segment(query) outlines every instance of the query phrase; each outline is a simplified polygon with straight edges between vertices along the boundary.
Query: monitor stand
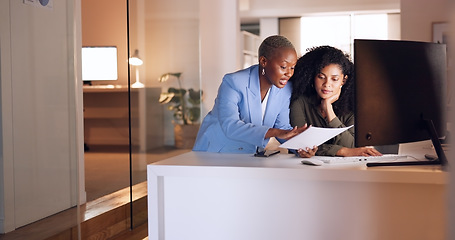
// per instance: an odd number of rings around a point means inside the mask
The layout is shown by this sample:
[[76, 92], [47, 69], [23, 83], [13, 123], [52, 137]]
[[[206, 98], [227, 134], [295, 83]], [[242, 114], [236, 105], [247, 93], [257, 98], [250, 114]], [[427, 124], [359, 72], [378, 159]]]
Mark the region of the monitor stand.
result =
[[444, 168], [442, 169], [445, 170], [448, 164], [448, 162], [446, 156], [444, 152], [432, 120], [423, 120], [427, 129], [429, 133], [434, 147], [438, 157], [436, 160], [426, 161], [413, 161], [391, 162], [385, 162], [367, 163], [367, 167], [384, 166], [399, 166], [422, 165], [440, 165]]

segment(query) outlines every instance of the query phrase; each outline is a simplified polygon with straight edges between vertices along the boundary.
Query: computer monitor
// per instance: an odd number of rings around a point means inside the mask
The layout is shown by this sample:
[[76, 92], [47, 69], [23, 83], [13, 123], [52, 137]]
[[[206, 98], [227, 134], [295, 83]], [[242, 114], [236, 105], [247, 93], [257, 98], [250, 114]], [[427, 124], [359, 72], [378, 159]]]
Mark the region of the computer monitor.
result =
[[114, 46], [83, 46], [81, 55], [82, 61], [82, 80], [86, 82], [96, 81], [111, 80], [118, 80], [117, 65], [117, 48]]
[[[446, 48], [445, 44], [408, 41], [382, 40], [372, 40], [354, 39], [355, 88], [355, 143], [356, 147], [367, 146], [400, 144], [431, 139], [439, 158], [438, 162], [428, 162], [428, 164], [439, 163], [445, 165], [447, 161], [438, 138], [445, 136], [446, 130], [446, 93], [447, 65]], [[411, 162], [405, 164], [427, 164], [426, 162], [419, 163]]]

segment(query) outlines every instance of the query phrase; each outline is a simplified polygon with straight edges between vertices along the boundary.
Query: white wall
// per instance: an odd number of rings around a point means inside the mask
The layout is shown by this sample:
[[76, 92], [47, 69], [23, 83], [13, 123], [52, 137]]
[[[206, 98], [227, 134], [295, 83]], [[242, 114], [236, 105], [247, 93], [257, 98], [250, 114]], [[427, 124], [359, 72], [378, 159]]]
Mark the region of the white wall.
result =
[[6, 232], [56, 213], [76, 205], [78, 201], [78, 153], [81, 140], [76, 137], [80, 128], [75, 127], [82, 122], [77, 120], [76, 85], [74, 67], [74, 43], [73, 1], [53, 1], [53, 8], [49, 9], [26, 4], [21, 1], [0, 1], [2, 11], [0, 28], [1, 72], [1, 91], [2, 123], [1, 152], [2, 164], [1, 168], [2, 184], [0, 198], [2, 213], [0, 231]]
[[218, 88], [224, 74], [240, 69], [240, 24], [238, 14], [238, 1], [226, 0], [220, 0], [216, 1], [210, 0], [199, 0], [200, 7], [199, 11], [200, 45], [201, 87], [204, 93], [204, 99], [202, 103], [202, 107], [201, 116], [203, 117], [212, 109], [217, 93]]
[[432, 23], [441, 22], [447, 22], [449, 17], [448, 10], [449, 12], [448, 1], [446, 0], [401, 0], [401, 34], [402, 40], [424, 41], [428, 42], [432, 42]]
[[260, 36], [261, 40], [263, 40], [267, 37], [272, 35], [276, 35], [279, 34], [279, 19], [275, 17], [269, 17], [267, 18], [260, 18], [259, 22], [260, 30]]
[[293, 44], [295, 48], [298, 55], [302, 52], [301, 47], [301, 31], [300, 33], [301, 25], [301, 18], [299, 17], [294, 17], [292, 18], [284, 18], [280, 19], [279, 24], [279, 34], [280, 34], [288, 38]]
[[11, 121], [12, 112], [11, 97], [12, 99], [11, 88], [11, 50], [9, 47], [11, 43], [11, 40], [9, 32], [10, 26], [10, 1], [0, 1], [0, 71], [1, 111], [0, 119], [1, 123], [0, 131], [1, 135], [0, 142], [1, 146], [0, 151], [0, 175], [1, 179], [0, 190], [0, 233], [13, 230], [15, 228], [14, 221], [14, 197], [13, 199], [14, 192], [13, 177], [12, 170], [14, 166], [13, 157], [13, 145], [11, 140], [13, 135], [12, 120]]
[[172, 78], [167, 83], [159, 83], [158, 78], [163, 74], [169, 72], [182, 72], [181, 79], [183, 88], [199, 88], [199, 15], [198, 0], [171, 0], [167, 1], [130, 1], [137, 2], [138, 7], [130, 17], [135, 18], [130, 21], [130, 42], [133, 52], [136, 45], [139, 50], [141, 57], [145, 64], [141, 66], [142, 75], [140, 80], [149, 87], [162, 87], [166, 91], [168, 86], [178, 87], [176, 79]]
[[392, 14], [388, 14], [388, 39], [393, 40], [400, 40], [401, 38], [401, 15], [398, 13], [390, 13]]

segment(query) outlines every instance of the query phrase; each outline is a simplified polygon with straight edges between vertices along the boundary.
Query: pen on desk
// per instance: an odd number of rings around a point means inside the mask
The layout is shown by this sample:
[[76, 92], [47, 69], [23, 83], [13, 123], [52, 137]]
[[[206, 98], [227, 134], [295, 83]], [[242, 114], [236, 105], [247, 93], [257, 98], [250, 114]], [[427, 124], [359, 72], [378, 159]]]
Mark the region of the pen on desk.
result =
[[254, 156], [257, 157], [267, 157], [280, 153], [280, 151], [278, 150], [276, 150], [270, 153], [266, 152], [268, 151], [263, 151], [255, 153]]
[[279, 153], [281, 152], [277, 150], [277, 151], [274, 152], [268, 155], [269, 156], [271, 156]]

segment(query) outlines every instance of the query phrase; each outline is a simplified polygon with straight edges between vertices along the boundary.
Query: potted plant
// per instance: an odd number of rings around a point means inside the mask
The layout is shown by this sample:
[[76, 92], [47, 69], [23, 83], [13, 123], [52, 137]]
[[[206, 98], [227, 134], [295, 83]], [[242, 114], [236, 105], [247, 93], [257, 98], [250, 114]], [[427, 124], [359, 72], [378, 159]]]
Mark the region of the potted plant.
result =
[[200, 117], [200, 106], [202, 93], [201, 89], [197, 91], [192, 88], [188, 89], [183, 89], [180, 80], [181, 72], [175, 73], [166, 73], [160, 76], [159, 81], [164, 82], [168, 81], [170, 77], [174, 77], [177, 79], [179, 88], [170, 87], [167, 92], [162, 92], [160, 96], [159, 102], [163, 104], [168, 104], [167, 110], [173, 111], [174, 123], [174, 128], [175, 146], [178, 148], [192, 148], [199, 128], [198, 121]]

